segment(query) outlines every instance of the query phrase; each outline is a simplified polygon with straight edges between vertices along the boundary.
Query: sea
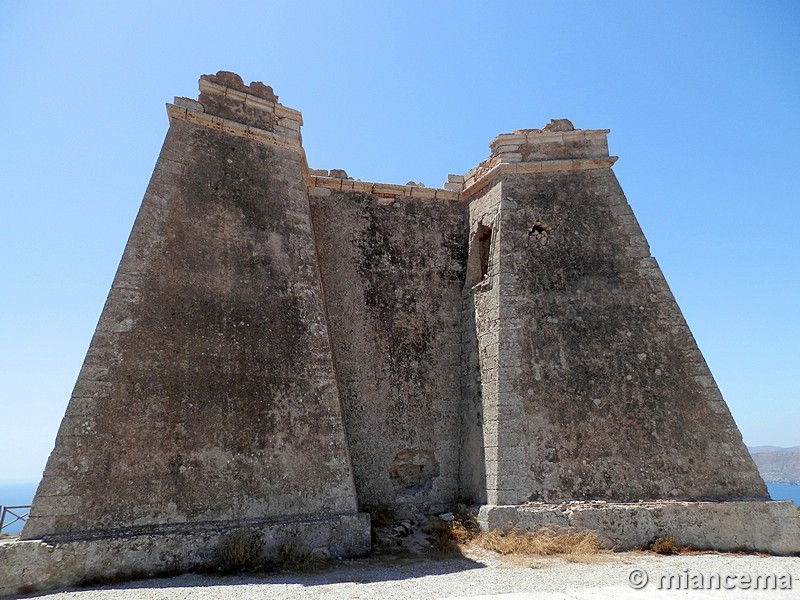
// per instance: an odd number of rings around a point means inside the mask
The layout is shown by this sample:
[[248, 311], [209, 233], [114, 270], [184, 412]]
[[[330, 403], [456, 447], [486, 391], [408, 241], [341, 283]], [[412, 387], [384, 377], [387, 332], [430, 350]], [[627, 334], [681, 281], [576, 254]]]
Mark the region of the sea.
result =
[[795, 505], [800, 507], [800, 485], [794, 485], [771, 483], [773, 484], [766, 484], [772, 500], [791, 500]]
[[[32, 501], [38, 484], [34, 483], [24, 484], [4, 484], [0, 483], [0, 505], [5, 506], [9, 506], [30, 505]], [[793, 502], [796, 506], [800, 507], [800, 485], [776, 484], [767, 484], [768, 491], [773, 500], [788, 500]], [[7, 533], [13, 535], [18, 534], [22, 527], [22, 523], [17, 523], [9, 528], [4, 528], [2, 533]]]

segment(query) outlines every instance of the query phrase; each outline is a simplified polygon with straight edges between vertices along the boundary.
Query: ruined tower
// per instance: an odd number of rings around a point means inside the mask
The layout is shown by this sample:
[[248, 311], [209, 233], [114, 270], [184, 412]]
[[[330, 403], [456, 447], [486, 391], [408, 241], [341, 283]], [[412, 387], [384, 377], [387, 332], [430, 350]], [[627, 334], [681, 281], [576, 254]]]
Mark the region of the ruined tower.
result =
[[[104, 568], [124, 572], [134, 567], [124, 549], [138, 543], [138, 570], [147, 572], [209, 564], [221, 536], [243, 529], [259, 531], [267, 554], [291, 538], [323, 555], [353, 555], [369, 550], [369, 506], [407, 507], [435, 513], [458, 501], [479, 505], [484, 526], [515, 522], [531, 527], [544, 522], [591, 526], [619, 547], [635, 545], [645, 536], [664, 531], [698, 547], [746, 547], [775, 552], [800, 551], [798, 519], [790, 504], [772, 502], [612, 171], [605, 130], [575, 130], [568, 120], [496, 137], [489, 158], [463, 176], [450, 176], [442, 189], [354, 181], [343, 172], [309, 170], [301, 143], [301, 114], [279, 104], [271, 88], [222, 72], [201, 78], [199, 100], [178, 98], [168, 108], [170, 128], [44, 474], [22, 538], [42, 539], [66, 552], [102, 555]], [[598, 510], [620, 522], [637, 510], [636, 524], [621, 535]], [[593, 502], [578, 514], [562, 507], [568, 501]]]
[[[620, 502], [659, 499], [690, 500], [730, 500], [768, 497], [740, 435], [610, 167], [617, 158], [608, 156], [605, 130], [575, 131], [568, 121], [556, 121], [542, 130], [523, 130], [494, 139], [491, 159], [467, 176], [462, 193], [468, 197], [470, 247], [467, 303], [475, 318], [466, 318], [467, 352], [477, 351], [481, 388], [465, 395], [467, 416], [482, 410], [482, 422], [472, 425], [471, 438], [484, 447], [486, 479], [478, 478], [476, 494], [491, 505], [599, 499]], [[469, 338], [474, 321], [476, 339]]]

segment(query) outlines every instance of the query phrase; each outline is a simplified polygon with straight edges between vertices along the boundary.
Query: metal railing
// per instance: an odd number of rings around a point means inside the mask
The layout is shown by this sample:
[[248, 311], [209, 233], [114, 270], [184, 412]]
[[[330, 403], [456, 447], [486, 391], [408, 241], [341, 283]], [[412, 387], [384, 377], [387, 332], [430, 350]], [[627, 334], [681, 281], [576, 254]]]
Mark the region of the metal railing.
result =
[[24, 523], [28, 519], [30, 512], [31, 505], [20, 505], [16, 506], [3, 506], [0, 512], [0, 534], [6, 533], [9, 528], [13, 525], [20, 522]]

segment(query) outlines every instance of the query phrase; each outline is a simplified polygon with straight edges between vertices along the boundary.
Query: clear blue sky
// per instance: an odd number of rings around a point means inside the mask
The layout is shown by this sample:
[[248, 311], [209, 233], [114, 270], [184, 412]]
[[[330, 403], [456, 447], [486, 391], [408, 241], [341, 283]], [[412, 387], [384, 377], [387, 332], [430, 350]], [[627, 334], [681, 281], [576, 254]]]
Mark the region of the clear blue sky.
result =
[[304, 145], [312, 168], [343, 168], [358, 179], [396, 183], [412, 180], [439, 187], [449, 173], [462, 173], [488, 155], [487, 143], [498, 133], [540, 126], [551, 118], [568, 117], [580, 128], [611, 128], [610, 152], [621, 157], [614, 169], [748, 444], [800, 445], [800, 344], [800, 269], [798, 168], [800, 131], [800, 3], [794, 2], [336, 2], [57, 2], [2, 0], [0, 4], [0, 63], [4, 79], [0, 99], [0, 282], [0, 411], [0, 482], [38, 481], [168, 126], [164, 105], [175, 96], [195, 97], [198, 75], [226, 69], [273, 86], [284, 104], [304, 112]]

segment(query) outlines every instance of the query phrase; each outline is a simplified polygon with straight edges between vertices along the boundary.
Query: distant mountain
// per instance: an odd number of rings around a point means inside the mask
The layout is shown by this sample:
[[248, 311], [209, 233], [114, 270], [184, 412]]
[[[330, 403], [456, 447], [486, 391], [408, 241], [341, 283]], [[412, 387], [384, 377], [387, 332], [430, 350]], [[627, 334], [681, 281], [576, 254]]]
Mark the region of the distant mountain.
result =
[[787, 447], [789, 448], [774, 446], [765, 445], [763, 446], [748, 446], [747, 448], [751, 455], [759, 453], [770, 452], [780, 452], [784, 451], [793, 452], [800, 452], [800, 446]]
[[770, 446], [760, 446], [758, 447], [748, 448], [759, 471], [765, 482], [772, 483], [800, 485], [800, 447], [782, 448]]

